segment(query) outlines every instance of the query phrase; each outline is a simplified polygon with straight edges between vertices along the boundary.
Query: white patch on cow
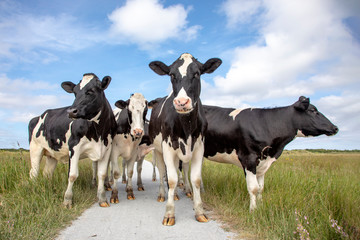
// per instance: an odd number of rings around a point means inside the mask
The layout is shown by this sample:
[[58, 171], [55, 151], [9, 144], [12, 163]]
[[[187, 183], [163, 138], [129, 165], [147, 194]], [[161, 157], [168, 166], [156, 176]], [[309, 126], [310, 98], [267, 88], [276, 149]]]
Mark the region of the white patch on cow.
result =
[[113, 108], [113, 113], [115, 117], [116, 122], [118, 119], [119, 119], [121, 111], [123, 110], [119, 108], [115, 108], [114, 110]]
[[93, 161], [97, 161], [102, 160], [105, 155], [111, 148], [112, 141], [111, 134], [108, 134], [107, 138], [108, 144], [109, 145], [105, 146], [104, 141], [105, 140], [100, 138], [97, 142], [93, 139], [90, 140], [85, 136], [82, 137], [79, 142], [75, 147], [74, 145], [74, 151], [79, 151], [80, 155], [79, 159], [88, 158], [92, 160]]
[[213, 156], [209, 156], [208, 159], [208, 160], [220, 163], [232, 164], [238, 166], [238, 167], [242, 167], [241, 163], [239, 160], [235, 148], [230, 154], [226, 153], [217, 153]]
[[83, 76], [83, 78], [80, 83], [80, 90], [86, 86], [94, 77], [93, 75], [87, 75]]
[[130, 100], [128, 108], [132, 113], [132, 121], [130, 125], [131, 125], [131, 132], [132, 132], [136, 129], [140, 129], [144, 131], [144, 126], [143, 115], [146, 105], [146, 100], [142, 94], [140, 93], [134, 93], [130, 98]]
[[99, 124], [100, 119], [101, 111], [99, 111], [99, 113], [94, 117], [89, 121], [97, 122], [95, 123]]
[[182, 87], [177, 95], [175, 99], [182, 98], [189, 98], [184, 88]]
[[118, 134], [114, 137], [113, 142], [113, 152], [116, 156], [120, 156], [125, 159], [128, 160], [135, 154], [136, 154], [136, 150], [141, 140], [141, 139], [132, 140], [133, 138], [129, 135], [131, 134]]
[[232, 111], [229, 115], [229, 116], [233, 118], [234, 122], [236, 117], [241, 111], [245, 110], [243, 109], [236, 109]]
[[297, 137], [314, 137], [310, 135], [306, 136], [305, 134], [303, 134], [301, 130], [298, 130], [296, 135], [294, 136]]
[[275, 158], [268, 157], [264, 160], [260, 160], [260, 162], [256, 169], [256, 176], [261, 176], [265, 175], [265, 174], [272, 164], [274, 162], [278, 159]]
[[180, 56], [181, 61], [182, 60], [184, 60], [184, 62], [178, 69], [182, 77], [185, 77], [187, 74], [187, 69], [189, 65], [193, 62], [192, 57], [192, 55], [188, 53], [185, 53]]
[[171, 96], [173, 93], [173, 92], [172, 90], [165, 100], [162, 105], [160, 111], [158, 115], [158, 119], [159, 118], [162, 112], [164, 106], [166, 102]]

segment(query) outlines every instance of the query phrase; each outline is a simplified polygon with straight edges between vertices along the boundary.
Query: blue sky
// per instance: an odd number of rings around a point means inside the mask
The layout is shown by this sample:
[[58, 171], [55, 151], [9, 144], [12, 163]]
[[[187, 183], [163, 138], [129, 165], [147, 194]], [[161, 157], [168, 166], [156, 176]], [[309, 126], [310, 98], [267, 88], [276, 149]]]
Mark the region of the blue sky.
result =
[[299, 1], [277, 0], [228, 0], [222, 1], [208, 0], [186, 1], [172, 0], [108, 0], [104, 1], [88, 0], [67, 1], [49, 0], [18, 1], [0, 0], [0, 118], [2, 123], [0, 127], [0, 148], [17, 148], [18, 144], [24, 148], [28, 148], [28, 122], [33, 117], [39, 115], [47, 109], [70, 105], [74, 98], [60, 87], [61, 81], [79, 82], [84, 73], [93, 72], [101, 78], [108, 74], [113, 79], [105, 94], [112, 105], [119, 99], [127, 100], [132, 92], [141, 92], [149, 100], [167, 95], [170, 88], [170, 78], [156, 75], [147, 65], [157, 59], [169, 65], [184, 52], [189, 52], [201, 62], [213, 57], [220, 57], [224, 62], [214, 73], [202, 76], [202, 91], [201, 96], [203, 103], [235, 108], [254, 107], [272, 107], [289, 105], [295, 102], [301, 94], [310, 97], [311, 102], [335, 124], [340, 128], [340, 132], [333, 137], [298, 138], [288, 145], [287, 149], [321, 148], [334, 149], [360, 149], [360, 2], [356, 0], [341, 1], [333, 0], [307, 0]]

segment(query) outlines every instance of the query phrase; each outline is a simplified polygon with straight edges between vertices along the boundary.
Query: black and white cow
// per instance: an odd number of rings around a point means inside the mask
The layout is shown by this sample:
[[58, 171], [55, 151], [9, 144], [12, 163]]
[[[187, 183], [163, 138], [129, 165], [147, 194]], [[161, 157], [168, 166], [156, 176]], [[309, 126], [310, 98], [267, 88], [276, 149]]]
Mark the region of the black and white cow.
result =
[[163, 181], [165, 170], [165, 162], [168, 179], [169, 189], [165, 215], [163, 221], [163, 225], [175, 225], [175, 219], [174, 192], [178, 181], [177, 168], [180, 159], [186, 162], [192, 161], [191, 181], [194, 187], [194, 208], [197, 221], [202, 222], [207, 222], [208, 220], [204, 213], [200, 195], [201, 169], [203, 160], [204, 146], [204, 135], [207, 125], [200, 99], [200, 76], [204, 73], [211, 73], [217, 69], [221, 64], [221, 60], [217, 58], [210, 59], [203, 65], [190, 54], [184, 53], [170, 66], [158, 61], [151, 62], [149, 65], [154, 72], [160, 75], [170, 75], [172, 86], [172, 91], [167, 97], [155, 100], [159, 103], [152, 110], [149, 128], [149, 136], [154, 145], [154, 152], [159, 170], [160, 178], [160, 186], [159, 201], [164, 201], [165, 191]]
[[99, 165], [98, 177], [99, 181], [97, 194], [99, 199], [99, 205], [102, 207], [108, 207], [109, 205], [106, 199], [104, 185], [104, 180], [111, 151], [112, 142], [116, 129], [116, 122], [111, 108], [105, 96], [104, 91], [108, 86], [111, 80], [109, 76], [104, 77], [101, 82], [95, 74], [84, 74], [82, 79], [78, 85], [71, 82], [63, 82], [61, 85], [63, 89], [69, 93], [75, 93], [75, 99], [71, 107], [67, 107], [47, 110], [41, 116], [33, 118], [29, 124], [29, 135], [31, 166], [30, 177], [33, 178], [38, 176], [42, 156], [46, 155], [46, 162], [44, 170], [45, 175], [52, 176], [54, 170], [58, 161], [65, 162], [69, 161], [69, 165], [68, 186], [64, 198], [64, 205], [70, 209], [72, 205], [72, 187], [79, 174], [78, 163], [79, 159], [85, 158], [89, 158], [93, 161], [97, 161]]
[[318, 136], [324, 134], [330, 136], [338, 133], [338, 128], [334, 125], [310, 103], [309, 98], [301, 96], [298, 101], [289, 106], [269, 109], [258, 109], [254, 108], [242, 109], [224, 108], [213, 106], [204, 106], [204, 110], [208, 124], [208, 128], [205, 135], [205, 151], [204, 156], [210, 160], [222, 163], [229, 163], [243, 168], [246, 176], [247, 187], [250, 197], [250, 212], [256, 208], [256, 199], [261, 200], [264, 183], [264, 177], [271, 164], [279, 158], [283, 151], [284, 147], [296, 137]]
[[114, 112], [117, 124], [117, 130], [113, 141], [113, 145], [110, 158], [114, 175], [114, 182], [112, 188], [112, 194], [110, 199], [111, 203], [118, 203], [118, 199], [117, 180], [120, 176], [120, 172], [118, 164], [118, 157], [121, 156], [124, 164], [126, 165], [128, 178], [126, 184], [127, 197], [130, 201], [136, 199], [133, 193], [132, 180], [134, 165], [142, 149], [138, 147], [144, 134], [144, 128], [145, 120], [148, 108], [147, 107], [147, 101], [141, 93], [134, 93], [127, 101], [119, 100], [114, 104], [119, 108], [114, 110]]
[[[144, 131], [144, 135], [141, 140], [137, 149], [136, 155], [137, 155], [136, 159], [137, 173], [137, 183], [138, 189], [139, 191], [143, 191], [145, 190], [142, 182], [141, 172], [142, 174], [142, 167], [145, 156], [154, 149], [150, 141], [148, 134], [149, 121], [145, 120]], [[126, 173], [127, 167], [126, 161], [122, 161], [122, 183], [127, 183]]]

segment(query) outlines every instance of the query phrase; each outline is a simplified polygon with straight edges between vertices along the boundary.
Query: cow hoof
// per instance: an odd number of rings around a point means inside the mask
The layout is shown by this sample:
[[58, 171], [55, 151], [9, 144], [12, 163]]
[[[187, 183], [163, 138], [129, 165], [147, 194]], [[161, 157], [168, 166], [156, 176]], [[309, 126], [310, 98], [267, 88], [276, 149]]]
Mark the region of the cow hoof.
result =
[[110, 198], [110, 203], [116, 204], [120, 202], [119, 201], [118, 197], [113, 197], [115, 198]]
[[156, 178], [153, 178], [152, 181], [155, 182], [156, 182]]
[[183, 183], [179, 183], [178, 186], [181, 187], [185, 185]]
[[164, 202], [165, 201], [165, 197], [159, 196], [157, 199], [158, 202]]
[[138, 187], [138, 191], [145, 191], [144, 187]]
[[175, 225], [175, 217], [164, 217], [162, 224], [165, 226], [171, 226]]
[[208, 217], [206, 215], [202, 214], [200, 215], [195, 216], [196, 220], [199, 222], [208, 222]]
[[127, 183], [127, 181], [123, 180], [122, 179], [122, 183], [125, 184]]
[[105, 190], [108, 191], [112, 191], [111, 185], [109, 183], [105, 183], [107, 184], [104, 184]]
[[177, 201], [179, 200], [179, 198], [178, 194], [174, 194], [174, 200]]
[[64, 208], [71, 209], [72, 207], [72, 201], [70, 200], [64, 200], [63, 204]]
[[192, 197], [192, 193], [191, 192], [187, 192], [186, 195], [189, 199], [190, 198]]
[[130, 193], [127, 195], [127, 199], [130, 200], [135, 200], [135, 198], [134, 194]]
[[102, 207], [110, 207], [110, 205], [106, 200], [105, 202], [101, 202], [101, 204], [99, 201], [99, 206]]

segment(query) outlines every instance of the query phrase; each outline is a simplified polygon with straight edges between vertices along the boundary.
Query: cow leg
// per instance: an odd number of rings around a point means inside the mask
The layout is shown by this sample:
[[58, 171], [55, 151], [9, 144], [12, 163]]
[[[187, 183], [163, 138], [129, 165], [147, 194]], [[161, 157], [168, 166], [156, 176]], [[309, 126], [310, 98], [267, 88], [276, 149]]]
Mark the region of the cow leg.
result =
[[122, 183], [125, 184], [126, 184], [126, 167], [127, 163], [125, 159], [122, 159]]
[[185, 184], [185, 193], [187, 197], [191, 198], [192, 196], [192, 192], [189, 180], [189, 163], [183, 163], [184, 180]]
[[191, 181], [193, 188], [193, 198], [195, 214], [195, 217], [198, 222], [208, 222], [208, 218], [207, 217], [204, 213], [200, 192], [201, 180], [201, 175], [203, 159], [204, 148], [202, 144], [201, 146], [197, 147], [200, 149], [195, 149], [195, 150], [193, 154], [190, 177], [191, 177]]
[[265, 175], [262, 175], [258, 176], [257, 174], [256, 178], [257, 176], [258, 185], [259, 183], [259, 188], [257, 196], [257, 201], [261, 201], [262, 199], [262, 194], [264, 187], [264, 179]]
[[143, 162], [144, 161], [144, 157], [141, 157], [141, 158], [137, 160], [137, 181], [138, 191], [144, 191], [144, 187], [142, 181], [141, 175]]
[[110, 191], [112, 190], [110, 182], [109, 175], [109, 171], [110, 169], [110, 173], [111, 177], [110, 178], [113, 179], [113, 173], [112, 175], [113, 170], [112, 168], [111, 161], [108, 161], [107, 165], [107, 169], [105, 175], [104, 186], [106, 191]]
[[120, 171], [118, 163], [119, 151], [117, 148], [113, 147], [111, 151], [110, 159], [111, 169], [113, 177], [113, 180], [111, 188], [112, 188], [112, 193], [110, 199], [110, 203], [119, 203], [118, 190], [117, 185], [118, 179], [120, 176]]
[[134, 154], [127, 163], [127, 181], [126, 185], [127, 199], [130, 200], [135, 200], [135, 197], [133, 192], [132, 181], [133, 173], [134, 169], [134, 165], [136, 160], [137, 155], [135, 154]]
[[98, 167], [98, 162], [96, 161], [92, 161], [92, 186], [95, 187], [97, 183], [97, 179], [96, 175], [97, 177]]
[[153, 160], [155, 157], [155, 161], [159, 171], [159, 179], [160, 183], [159, 188], [159, 194], [157, 200], [159, 202], [164, 202], [165, 200], [165, 193], [164, 178], [166, 173], [164, 160], [162, 154], [158, 151], [154, 150], [153, 154]]
[[108, 169], [108, 165], [110, 150], [106, 153], [103, 159], [98, 160], [98, 185], [97, 194], [99, 202], [99, 205], [102, 207], [108, 207], [110, 206], [108, 202], [107, 203], [105, 188], [104, 184]]
[[49, 178], [52, 178], [54, 171], [57, 165], [57, 160], [49, 156], [48, 157], [47, 155], [46, 160], [45, 166], [43, 171], [43, 175]]
[[43, 155], [44, 149], [33, 142], [31, 142], [30, 145], [30, 155], [31, 163], [30, 178], [35, 178], [38, 176], [40, 168], [40, 163]]
[[[163, 153], [164, 159], [166, 166], [166, 171], [168, 178], [168, 183], [169, 187], [168, 194], [168, 198], [166, 206], [166, 209], [164, 217], [162, 224], [166, 226], [171, 226], [175, 224], [175, 210], [174, 197], [175, 191], [176, 185], [177, 187], [178, 176], [177, 172], [179, 159], [175, 157], [173, 151], [166, 146], [168, 146], [165, 142], [163, 145], [164, 152]], [[165, 144], [166, 148], [164, 150], [164, 146]]]
[[183, 163], [180, 159], [179, 164], [178, 173], [178, 177], [179, 181], [178, 182], [178, 186], [182, 187], [183, 185], [184, 187], [183, 173], [182, 175], [183, 167]]
[[[251, 171], [246, 168], [245, 169], [246, 179], [247, 187], [250, 198], [250, 212], [254, 210], [256, 207], [256, 197], [260, 188], [258, 183], [256, 175], [256, 170]], [[256, 169], [256, 167], [253, 168]], [[253, 173], [254, 171], [255, 173]]]
[[155, 170], [156, 166], [156, 160], [155, 155], [153, 152], [153, 157], [152, 162], [153, 168], [152, 181], [156, 181], [156, 168]]
[[79, 174], [78, 164], [79, 158], [79, 156], [78, 151], [73, 150], [74, 153], [71, 157], [70, 155], [69, 173], [68, 180], [68, 184], [64, 197], [64, 201], [63, 203], [66, 208], [71, 208], [72, 206], [73, 190], [72, 192], [73, 185]]

